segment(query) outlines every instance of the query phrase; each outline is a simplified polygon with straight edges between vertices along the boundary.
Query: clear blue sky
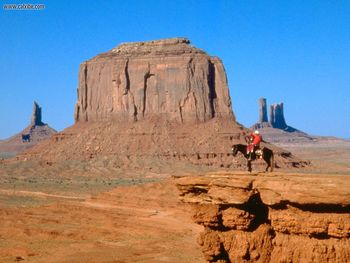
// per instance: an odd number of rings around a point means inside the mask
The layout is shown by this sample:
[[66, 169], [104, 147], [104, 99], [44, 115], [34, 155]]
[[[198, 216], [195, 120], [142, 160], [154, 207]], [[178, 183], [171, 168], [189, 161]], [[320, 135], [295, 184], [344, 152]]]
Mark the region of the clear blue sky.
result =
[[[107, 51], [122, 42], [141, 41], [180, 36], [189, 38], [194, 45], [223, 60], [227, 73], [234, 112], [238, 121], [248, 127], [258, 120], [258, 99], [266, 96], [268, 104], [284, 101], [287, 124], [314, 135], [331, 135], [346, 138], [350, 138], [350, 0], [300, 0], [271, 1], [229, 0], [193, 1], [189, 0], [91, 1], [82, 0], [64, 1], [35, 0], [25, 1], [0, 0], [1, 5], [0, 20], [0, 139], [6, 138], [20, 131], [29, 124], [33, 101], [37, 101], [43, 108], [43, 121], [59, 131], [75, 123], [73, 117], [78, 79], [79, 64], [99, 53]], [[45, 3], [45, 9], [38, 11], [3, 11], [3, 5], [8, 3]]]

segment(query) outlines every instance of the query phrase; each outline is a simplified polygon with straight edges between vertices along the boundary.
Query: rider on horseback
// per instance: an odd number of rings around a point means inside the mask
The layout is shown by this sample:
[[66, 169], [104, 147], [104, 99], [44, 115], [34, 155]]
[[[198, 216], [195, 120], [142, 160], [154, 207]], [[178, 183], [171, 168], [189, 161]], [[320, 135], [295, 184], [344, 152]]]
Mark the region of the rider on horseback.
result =
[[[247, 144], [248, 142], [247, 149], [247, 153], [249, 156], [248, 160], [251, 160], [252, 158], [252, 154], [257, 150], [260, 148], [260, 142], [262, 141], [262, 137], [257, 129], [256, 131], [255, 129], [254, 133], [251, 133], [247, 138]], [[261, 156], [260, 157], [261, 159]]]

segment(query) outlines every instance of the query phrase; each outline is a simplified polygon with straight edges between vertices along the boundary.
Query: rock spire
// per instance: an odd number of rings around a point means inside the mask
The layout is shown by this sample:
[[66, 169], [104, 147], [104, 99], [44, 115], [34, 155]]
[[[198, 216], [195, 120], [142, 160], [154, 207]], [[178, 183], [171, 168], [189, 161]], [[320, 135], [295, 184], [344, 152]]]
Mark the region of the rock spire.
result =
[[280, 129], [285, 129], [288, 127], [285, 121], [283, 107], [284, 104], [282, 102], [280, 103], [274, 104], [270, 106], [270, 123], [272, 127]]
[[267, 111], [267, 107], [266, 98], [260, 98], [258, 102], [259, 104], [259, 122], [256, 123], [250, 128], [255, 129], [260, 129], [268, 127], [279, 129], [286, 131], [293, 132], [291, 131], [296, 131], [296, 129], [287, 125], [285, 120], [284, 113], [284, 106], [283, 102], [270, 105], [270, 117], [268, 120]]
[[34, 126], [41, 126], [45, 124], [42, 121], [42, 109], [35, 100], [33, 106], [33, 112], [31, 118], [31, 125]]
[[267, 110], [266, 103], [266, 98], [260, 98], [259, 101], [259, 123], [268, 122]]

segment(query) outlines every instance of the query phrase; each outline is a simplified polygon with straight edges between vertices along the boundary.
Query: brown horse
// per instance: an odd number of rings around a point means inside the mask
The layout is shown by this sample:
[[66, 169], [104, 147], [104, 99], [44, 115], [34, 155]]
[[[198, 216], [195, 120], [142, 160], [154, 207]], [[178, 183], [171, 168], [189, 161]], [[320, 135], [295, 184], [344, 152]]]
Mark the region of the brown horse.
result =
[[[247, 167], [249, 172], [253, 171], [252, 170], [251, 162], [257, 159], [258, 159], [258, 157], [254, 151], [251, 155], [251, 158], [249, 158], [249, 156], [247, 153], [247, 145], [241, 144], [234, 144], [236, 145], [232, 145], [232, 150], [233, 156], [236, 156], [238, 152], [241, 152], [247, 160]], [[264, 147], [261, 149], [262, 153], [262, 157], [265, 162], [266, 162], [267, 166], [265, 170], [267, 172], [269, 167], [271, 172], [273, 171], [274, 163], [274, 155], [272, 150], [268, 148]]]

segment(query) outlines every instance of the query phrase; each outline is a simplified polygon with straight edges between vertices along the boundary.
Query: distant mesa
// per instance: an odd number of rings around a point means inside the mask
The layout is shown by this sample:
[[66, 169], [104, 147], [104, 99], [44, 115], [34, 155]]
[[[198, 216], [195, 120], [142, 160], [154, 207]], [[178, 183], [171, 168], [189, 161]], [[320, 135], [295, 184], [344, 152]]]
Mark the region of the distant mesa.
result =
[[81, 64], [79, 76], [78, 99], [76, 104], [75, 117], [76, 122], [116, 120], [125, 121], [136, 121], [153, 118], [162, 119], [183, 123], [204, 122], [216, 117], [228, 118], [234, 120], [224, 66], [219, 58], [210, 56], [203, 51], [190, 45], [190, 41], [185, 38], [172, 38], [145, 42], [127, 43], [121, 44], [108, 52], [99, 55]]
[[32, 112], [30, 125], [17, 134], [7, 139], [0, 142], [0, 152], [4, 153], [5, 152], [11, 154], [15, 154], [21, 152], [30, 148], [42, 141], [52, 136], [56, 131], [47, 124], [42, 121], [42, 109], [36, 101], [34, 101], [33, 108], [33, 112]]

